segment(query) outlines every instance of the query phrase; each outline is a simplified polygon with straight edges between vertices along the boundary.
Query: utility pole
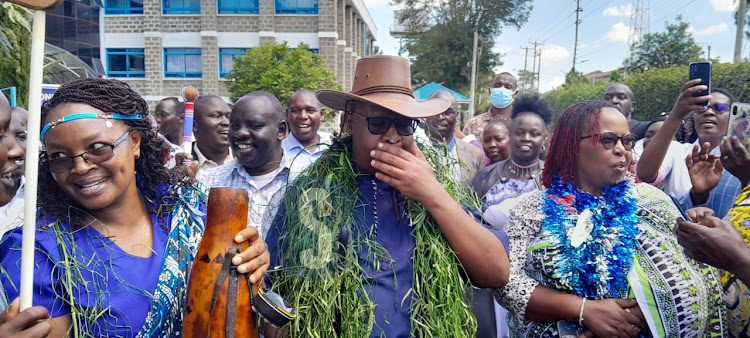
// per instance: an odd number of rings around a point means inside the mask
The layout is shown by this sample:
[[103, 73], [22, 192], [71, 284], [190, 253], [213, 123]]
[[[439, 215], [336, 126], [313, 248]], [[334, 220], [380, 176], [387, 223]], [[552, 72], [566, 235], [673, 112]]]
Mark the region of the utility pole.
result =
[[707, 61], [709, 61], [710, 63], [711, 58], [710, 60], [711, 47], [709, 44], [707, 47]]
[[540, 81], [541, 59], [541, 47], [538, 54], [539, 58], [539, 59], [537, 71], [537, 84], [536, 89], [537, 87], [537, 93], [541, 93], [540, 86]]
[[746, 24], [745, 21], [747, 0], [739, 0], [739, 6], [737, 14], [737, 27], [735, 41], [735, 46], [733, 58], [733, 63], [741, 63], [741, 58], [742, 44], [744, 36], [744, 28]]
[[579, 26], [581, 22], [580, 18], [579, 20], [579, 15], [582, 10], [580, 6], [580, 0], [577, 0], [576, 16], [576, 20], [575, 25], [576, 23], [575, 36], [574, 50], [573, 61], [573, 69], [575, 69], [576, 65], [577, 54], [577, 50], [579, 31]]
[[522, 86], [523, 92], [525, 92], [528, 86], [528, 74], [527, 63], [529, 47], [527, 45], [526, 47], [522, 47], [520, 48], [525, 49], [525, 53], [524, 70], [524, 81]]
[[473, 39], [473, 46], [472, 63], [471, 74], [470, 95], [470, 99], [468, 116], [467, 120], [473, 117], [475, 113], [475, 95], [476, 87], [477, 53], [478, 35], [475, 29]]
[[531, 84], [530, 89], [534, 87], [534, 83], [536, 78], [535, 69], [538, 67], [536, 67], [537, 47], [540, 44], [536, 41], [532, 44], [534, 45], [533, 50], [534, 54], [533, 55], [533, 64], [531, 70]]

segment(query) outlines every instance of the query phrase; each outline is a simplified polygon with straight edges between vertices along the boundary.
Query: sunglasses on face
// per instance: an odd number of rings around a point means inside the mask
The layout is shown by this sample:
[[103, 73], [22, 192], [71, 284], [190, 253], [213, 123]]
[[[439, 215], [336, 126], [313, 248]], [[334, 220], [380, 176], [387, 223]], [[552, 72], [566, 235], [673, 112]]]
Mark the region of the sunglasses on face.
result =
[[[706, 107], [711, 109], [717, 114], [723, 114], [729, 111], [729, 104], [723, 103], [716, 103]], [[705, 112], [706, 111], [699, 111], [695, 113], [697, 114], [701, 114]]]
[[366, 117], [356, 113], [352, 112], [350, 113], [366, 120], [368, 125], [368, 130], [371, 134], [380, 135], [386, 134], [392, 125], [394, 126], [398, 134], [402, 136], [410, 136], [415, 132], [418, 122], [417, 120], [406, 118], [400, 118], [394, 119], [382, 117]]
[[[625, 150], [630, 151], [634, 148], [637, 140], [637, 136], [630, 133], [619, 136], [612, 132], [607, 132], [599, 134], [599, 141], [605, 149], [613, 149], [619, 140], [621, 141], [623, 146]], [[580, 140], [593, 137], [595, 135], [588, 135], [580, 138]]]
[[75, 158], [80, 157], [88, 163], [99, 164], [108, 160], [114, 156], [114, 148], [115, 148], [126, 140], [130, 132], [128, 131], [111, 144], [96, 143], [96, 147], [75, 156], [70, 156], [50, 158], [49, 155], [45, 155], [45, 161], [51, 173], [56, 173], [66, 171], [72, 169], [75, 165]]

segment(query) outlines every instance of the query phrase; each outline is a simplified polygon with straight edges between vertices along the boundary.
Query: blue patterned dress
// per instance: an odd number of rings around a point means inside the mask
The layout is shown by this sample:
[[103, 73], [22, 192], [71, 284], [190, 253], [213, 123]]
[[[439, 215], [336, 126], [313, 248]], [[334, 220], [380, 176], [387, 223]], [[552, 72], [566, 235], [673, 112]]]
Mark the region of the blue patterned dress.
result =
[[[145, 258], [129, 255], [91, 226], [72, 230], [67, 220], [41, 221], [36, 235], [35, 270], [33, 304], [47, 307], [52, 318], [71, 313], [73, 322], [69, 334], [75, 337], [96, 337], [109, 336], [132, 337], [180, 337], [188, 275], [203, 233], [206, 196], [198, 187], [182, 189], [175, 199], [175, 206], [170, 214], [152, 215], [154, 243], [152, 256]], [[2, 267], [5, 273], [0, 279], [9, 299], [17, 297], [20, 280], [21, 248], [21, 227], [5, 235], [0, 245]]]

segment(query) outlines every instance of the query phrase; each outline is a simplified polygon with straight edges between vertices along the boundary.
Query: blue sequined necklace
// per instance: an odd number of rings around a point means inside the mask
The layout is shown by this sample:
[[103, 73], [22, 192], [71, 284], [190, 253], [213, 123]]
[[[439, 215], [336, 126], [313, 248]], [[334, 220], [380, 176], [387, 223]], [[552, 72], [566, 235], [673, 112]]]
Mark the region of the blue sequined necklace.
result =
[[602, 189], [602, 196], [596, 196], [583, 191], [572, 183], [564, 183], [557, 179], [547, 191], [542, 207], [546, 216], [541, 229], [548, 234], [551, 244], [557, 248], [557, 252], [553, 258], [555, 276], [563, 286], [568, 287], [574, 294], [591, 299], [597, 299], [626, 296], [628, 289], [627, 275], [633, 260], [633, 254], [637, 246], [638, 223], [636, 199], [628, 193], [631, 186], [629, 181], [625, 180]]

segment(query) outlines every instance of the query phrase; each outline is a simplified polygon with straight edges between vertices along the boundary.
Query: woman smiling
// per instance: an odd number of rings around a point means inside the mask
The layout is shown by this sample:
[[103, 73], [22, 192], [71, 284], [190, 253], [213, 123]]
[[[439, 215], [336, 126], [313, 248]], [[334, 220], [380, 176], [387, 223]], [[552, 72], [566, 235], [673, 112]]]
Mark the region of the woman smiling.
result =
[[[61, 86], [43, 109], [41, 138], [45, 149], [39, 168], [39, 225], [36, 236], [34, 294], [33, 303], [46, 307], [50, 313], [53, 330], [51, 336], [146, 336], [178, 336], [181, 330], [187, 278], [203, 232], [206, 195], [181, 172], [165, 169], [163, 161], [170, 149], [149, 125], [147, 104], [126, 84], [116, 80], [84, 78], [71, 81]], [[234, 237], [237, 242], [250, 240], [250, 247], [233, 260], [239, 273], [252, 273], [251, 282], [258, 281], [268, 266], [268, 254], [255, 229], [247, 228]], [[20, 277], [21, 231], [17, 229], [5, 235], [0, 245], [2, 267], [7, 274], [0, 279], [11, 300], [17, 296]]]

